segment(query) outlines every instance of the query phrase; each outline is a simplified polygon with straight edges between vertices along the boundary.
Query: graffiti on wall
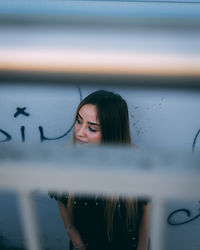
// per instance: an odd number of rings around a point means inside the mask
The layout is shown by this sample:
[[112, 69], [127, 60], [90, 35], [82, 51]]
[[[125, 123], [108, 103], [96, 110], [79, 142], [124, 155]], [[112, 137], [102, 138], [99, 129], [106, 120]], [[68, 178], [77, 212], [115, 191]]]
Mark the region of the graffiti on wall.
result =
[[194, 138], [192, 146], [192, 152], [195, 152], [196, 148], [197, 150], [197, 145], [199, 141], [200, 143], [200, 129], [199, 129]]
[[[198, 208], [196, 213], [194, 214], [191, 210], [184, 208], [180, 209], [177, 209], [170, 213], [167, 219], [168, 224], [174, 226], [178, 226], [186, 224], [191, 222], [195, 220], [200, 218], [200, 208]], [[179, 215], [182, 215], [181, 219], [180, 219]], [[198, 202], [200, 206], [200, 201], [198, 201]]]
[[[196, 213], [195, 214], [190, 210], [186, 208], [180, 208], [182, 209], [177, 209], [171, 212], [167, 218], [167, 223], [172, 226], [178, 226], [186, 224], [191, 222], [197, 219], [200, 219], [200, 208], [198, 208]], [[197, 151], [198, 149], [198, 142], [200, 142], [200, 128], [195, 135], [193, 140], [192, 147], [192, 151], [193, 153]], [[181, 220], [180, 219], [179, 215], [182, 215]], [[198, 202], [200, 206], [200, 201], [198, 201]]]
[[[52, 138], [46, 136], [44, 130], [43, 126], [38, 126], [38, 129], [40, 137], [40, 142], [51, 140], [57, 140], [62, 138], [69, 134], [72, 129], [73, 129], [74, 123], [73, 123], [69, 129], [63, 134], [60, 136]], [[0, 133], [5, 137], [4, 139], [0, 141], [0, 143], [5, 142], [11, 141], [12, 139], [12, 135], [8, 132], [4, 130], [0, 129]], [[26, 107], [20, 108], [21, 107], [16, 107], [17, 110], [14, 115], [14, 118], [17, 118], [19, 115], [30, 116], [30, 114], [26, 112], [25, 113]], [[20, 133], [22, 142], [25, 142], [26, 138], [26, 128], [25, 126], [21, 126], [20, 129]]]
[[[38, 127], [40, 142], [48, 141], [53, 140], [58, 140], [66, 136], [70, 133], [74, 126], [74, 121], [71, 126], [67, 129], [67, 131], [63, 134], [59, 136], [51, 138], [46, 135], [45, 134], [45, 130], [43, 126], [39, 125]], [[30, 112], [27, 111], [28, 108], [26, 107], [16, 107], [16, 110], [13, 116], [16, 119], [21, 116], [29, 117], [31, 116]], [[4, 137], [1, 141], [0, 139], [0, 143], [7, 142], [12, 140], [12, 137], [11, 133], [0, 128], [0, 134]], [[26, 127], [22, 125], [20, 128], [20, 133], [21, 141], [24, 142], [26, 141]], [[82, 101], [82, 93], [80, 88], [78, 86], [79, 98], [80, 96], [80, 101]]]

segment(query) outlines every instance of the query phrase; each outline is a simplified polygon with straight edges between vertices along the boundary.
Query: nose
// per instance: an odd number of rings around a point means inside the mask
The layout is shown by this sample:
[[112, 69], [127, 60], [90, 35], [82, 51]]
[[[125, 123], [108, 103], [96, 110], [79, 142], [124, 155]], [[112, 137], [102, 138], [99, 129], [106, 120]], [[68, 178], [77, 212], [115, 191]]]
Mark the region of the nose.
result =
[[80, 126], [77, 132], [77, 136], [82, 137], [84, 137], [86, 134], [86, 130], [84, 126]]

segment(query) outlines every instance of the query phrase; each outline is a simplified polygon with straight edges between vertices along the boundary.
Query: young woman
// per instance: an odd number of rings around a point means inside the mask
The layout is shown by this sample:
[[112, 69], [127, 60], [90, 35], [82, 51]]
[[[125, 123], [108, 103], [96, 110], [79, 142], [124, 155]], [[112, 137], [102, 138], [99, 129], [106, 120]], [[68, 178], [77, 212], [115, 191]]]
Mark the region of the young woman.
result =
[[[71, 241], [71, 248], [79, 250], [143, 250], [147, 250], [149, 239], [149, 231], [151, 207], [150, 202], [134, 199], [126, 199], [122, 197], [115, 197], [105, 198], [100, 197], [94, 198], [68, 194], [58, 196], [53, 195], [58, 201], [60, 212], [65, 226]], [[86, 97], [80, 104], [77, 109], [75, 120], [75, 126], [73, 138], [73, 142], [77, 144], [86, 144], [90, 143], [99, 144], [127, 144], [131, 146], [131, 142], [129, 124], [129, 118], [127, 105], [123, 98], [119, 95], [108, 91], [99, 90]]]

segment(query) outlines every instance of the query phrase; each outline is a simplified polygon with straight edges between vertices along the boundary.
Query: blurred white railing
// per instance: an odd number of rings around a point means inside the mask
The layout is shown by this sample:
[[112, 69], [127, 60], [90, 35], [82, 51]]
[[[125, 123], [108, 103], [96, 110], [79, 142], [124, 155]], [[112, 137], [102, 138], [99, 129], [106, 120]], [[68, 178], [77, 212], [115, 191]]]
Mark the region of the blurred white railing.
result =
[[22, 0], [15, 3], [11, 1], [1, 1], [0, 6], [0, 75], [2, 80], [33, 82], [37, 83], [43, 81], [49, 82], [92, 83], [127, 84], [136, 85], [181, 85], [192, 85], [199, 86], [200, 68], [200, 1], [185, 1], [181, 3], [173, 1], [145, 2], [138, 1], [29, 1]]
[[1, 147], [0, 152], [0, 190], [13, 190], [18, 193], [27, 245], [28, 250], [39, 250], [40, 247], [37, 235], [37, 217], [35, 213], [31, 198], [32, 191], [36, 190], [45, 191], [49, 190], [54, 191], [65, 191], [94, 194], [113, 195], [122, 195], [131, 197], [138, 196], [151, 198], [153, 202], [151, 230], [151, 241], [153, 250], [161, 250], [163, 242], [164, 213], [165, 203], [168, 199], [190, 199], [199, 198], [200, 182], [200, 171], [199, 167], [200, 163], [200, 157], [196, 155], [173, 153], [146, 153], [131, 149], [117, 147], [92, 147], [72, 148], [50, 147], [45, 145], [41, 146], [24, 148], [14, 147]]

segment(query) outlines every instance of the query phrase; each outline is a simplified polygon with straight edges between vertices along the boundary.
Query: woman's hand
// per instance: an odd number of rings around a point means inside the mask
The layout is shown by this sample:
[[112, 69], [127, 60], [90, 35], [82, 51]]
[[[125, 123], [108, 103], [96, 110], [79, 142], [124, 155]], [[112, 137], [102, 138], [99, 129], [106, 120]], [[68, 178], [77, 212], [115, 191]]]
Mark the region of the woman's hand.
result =
[[87, 244], [83, 244], [79, 246], [75, 246], [75, 250], [86, 250], [87, 248]]

